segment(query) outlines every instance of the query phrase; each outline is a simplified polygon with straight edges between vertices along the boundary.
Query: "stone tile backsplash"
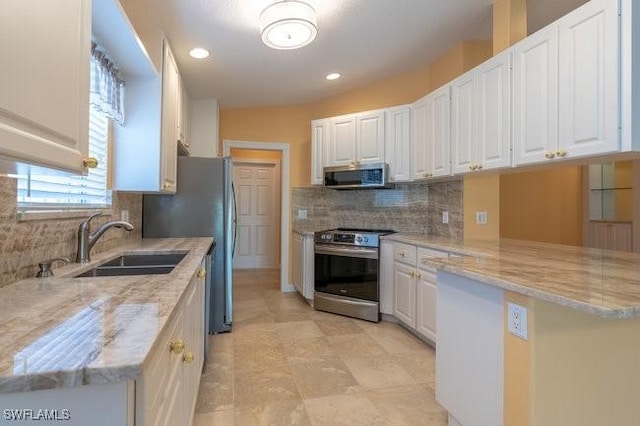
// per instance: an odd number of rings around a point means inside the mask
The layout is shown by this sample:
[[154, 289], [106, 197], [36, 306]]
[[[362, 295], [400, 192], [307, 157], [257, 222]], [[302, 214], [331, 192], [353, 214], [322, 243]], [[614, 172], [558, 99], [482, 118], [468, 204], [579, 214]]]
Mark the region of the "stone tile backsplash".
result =
[[[77, 229], [83, 218], [18, 221], [16, 215], [16, 179], [0, 176], [0, 287], [22, 279], [35, 276], [38, 269], [37, 264], [43, 260], [60, 256], [66, 256], [73, 260], [75, 256], [77, 243]], [[135, 231], [129, 232], [119, 229], [108, 230], [94, 247], [91, 253], [96, 253], [134, 242], [141, 238], [142, 216], [142, 195], [136, 194], [114, 193], [112, 209], [114, 216], [106, 216], [97, 218], [92, 221], [92, 229], [96, 229], [102, 223], [120, 218], [120, 211], [126, 208], [129, 212], [129, 220], [135, 227]]]
[[[462, 180], [436, 183], [398, 184], [391, 190], [354, 190], [340, 191], [316, 187], [294, 188], [292, 192], [292, 215], [294, 228], [312, 230], [327, 229], [335, 227], [345, 227], [379, 229], [392, 229], [398, 232], [426, 234], [461, 239], [463, 228]], [[449, 224], [442, 224], [442, 211], [449, 211]], [[298, 219], [298, 209], [307, 209], [307, 219]]]

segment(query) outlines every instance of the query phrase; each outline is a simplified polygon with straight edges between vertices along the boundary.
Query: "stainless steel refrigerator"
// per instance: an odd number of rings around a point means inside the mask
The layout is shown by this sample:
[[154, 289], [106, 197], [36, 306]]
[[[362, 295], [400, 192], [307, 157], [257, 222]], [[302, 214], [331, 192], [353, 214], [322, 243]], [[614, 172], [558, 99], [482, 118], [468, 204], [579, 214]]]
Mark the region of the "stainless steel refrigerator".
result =
[[212, 264], [207, 266], [206, 309], [209, 334], [231, 331], [233, 319], [232, 292], [233, 283], [232, 278], [233, 254], [235, 247], [235, 199], [232, 182], [232, 161], [230, 157], [216, 158], [186, 157], [178, 157], [177, 172], [177, 193], [173, 195], [143, 195], [143, 238], [166, 237], [201, 237], [212, 236], [215, 240], [215, 248], [207, 260]]

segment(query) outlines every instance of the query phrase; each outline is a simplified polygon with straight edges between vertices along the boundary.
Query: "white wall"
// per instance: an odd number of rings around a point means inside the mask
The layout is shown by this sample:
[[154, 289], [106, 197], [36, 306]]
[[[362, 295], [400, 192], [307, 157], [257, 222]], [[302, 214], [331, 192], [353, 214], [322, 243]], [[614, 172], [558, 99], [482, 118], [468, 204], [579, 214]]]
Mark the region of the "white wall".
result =
[[192, 156], [203, 157], [214, 157], [218, 156], [217, 148], [218, 146], [218, 107], [217, 100], [212, 98], [198, 99], [190, 100], [189, 107], [189, 115], [190, 119], [189, 128], [189, 151]]

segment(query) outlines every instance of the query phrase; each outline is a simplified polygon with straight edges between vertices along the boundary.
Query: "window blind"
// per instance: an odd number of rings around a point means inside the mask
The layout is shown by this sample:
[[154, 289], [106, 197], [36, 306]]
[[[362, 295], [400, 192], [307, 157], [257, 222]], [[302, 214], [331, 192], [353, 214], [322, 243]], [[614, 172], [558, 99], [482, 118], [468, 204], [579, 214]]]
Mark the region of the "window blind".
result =
[[104, 208], [111, 206], [111, 191], [107, 189], [109, 120], [104, 113], [90, 107], [89, 124], [89, 155], [98, 159], [98, 167], [89, 170], [87, 176], [82, 176], [35, 166], [30, 166], [25, 173], [18, 175], [17, 190], [18, 209], [22, 211], [32, 210]]

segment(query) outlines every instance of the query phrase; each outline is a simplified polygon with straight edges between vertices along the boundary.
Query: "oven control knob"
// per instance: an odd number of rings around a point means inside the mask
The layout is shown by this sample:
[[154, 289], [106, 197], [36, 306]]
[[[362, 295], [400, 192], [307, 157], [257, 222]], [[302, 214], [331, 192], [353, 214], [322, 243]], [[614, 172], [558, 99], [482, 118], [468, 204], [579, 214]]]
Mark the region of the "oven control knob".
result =
[[368, 243], [369, 239], [368, 237], [364, 237], [364, 242], [367, 243]]
[[323, 234], [321, 238], [325, 240], [330, 240], [331, 238], [331, 234]]
[[359, 236], [357, 237], [356, 238], [356, 242], [361, 243], [359, 242], [363, 242], [363, 237]]

